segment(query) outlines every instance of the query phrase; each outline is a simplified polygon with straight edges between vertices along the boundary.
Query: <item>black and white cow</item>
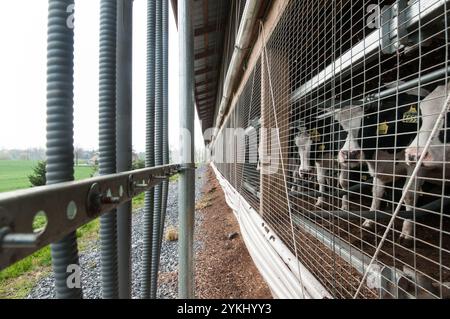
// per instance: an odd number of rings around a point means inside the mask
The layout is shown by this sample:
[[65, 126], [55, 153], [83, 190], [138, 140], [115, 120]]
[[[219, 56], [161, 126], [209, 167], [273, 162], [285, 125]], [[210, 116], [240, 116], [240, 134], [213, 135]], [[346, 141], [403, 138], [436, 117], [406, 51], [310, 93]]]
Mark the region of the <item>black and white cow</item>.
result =
[[[327, 185], [332, 186], [333, 182], [332, 173], [334, 160], [338, 150], [342, 147], [347, 134], [338, 123], [330, 117], [320, 119], [310, 116], [302, 119], [302, 123], [299, 127], [299, 132], [294, 139], [300, 159], [300, 165], [298, 171], [298, 175], [300, 179], [307, 180], [316, 177], [319, 187], [319, 193], [325, 194]], [[315, 205], [321, 207], [325, 204], [324, 196], [319, 196]]]
[[[405, 161], [411, 167], [415, 167], [415, 164], [421, 156], [424, 150], [425, 145], [430, 138], [431, 140], [430, 145], [424, 157], [422, 164], [417, 173], [415, 181], [412, 185], [406, 197], [414, 197], [414, 193], [419, 191], [425, 181], [427, 182], [442, 185], [441, 181], [450, 179], [450, 118], [449, 107], [446, 103], [450, 92], [450, 84], [438, 86], [424, 99], [420, 103], [419, 107], [421, 114], [421, 126], [415, 138], [410, 144], [405, 151]], [[404, 222], [402, 234], [407, 241], [412, 240], [413, 225], [411, 221], [407, 220]], [[444, 106], [446, 108], [445, 115], [438, 124], [439, 129], [435, 136], [431, 136], [432, 130]], [[414, 202], [414, 198], [406, 198], [405, 203], [407, 210], [412, 210], [410, 203]]]
[[[400, 94], [398, 100], [382, 100], [372, 105], [360, 106], [347, 106], [335, 113], [334, 117], [348, 133], [345, 143], [338, 155], [338, 161], [343, 169], [349, 169], [359, 165], [365, 162], [373, 179], [371, 211], [376, 211], [380, 209], [381, 201], [385, 191], [386, 184], [391, 183], [400, 178], [409, 176], [413, 169], [405, 163], [405, 149], [409, 146], [416, 136], [420, 123], [419, 109], [417, 105], [418, 96], [407, 94]], [[409, 208], [414, 206], [414, 196], [407, 196], [405, 203]], [[373, 228], [375, 223], [367, 218], [362, 225], [367, 228]], [[401, 239], [405, 236], [402, 231]]]
[[448, 164], [450, 153], [450, 116], [448, 108], [445, 112], [445, 116], [438, 125], [439, 129], [435, 136], [430, 136], [432, 129], [436, 122], [443, 107], [449, 107], [443, 104], [445, 104], [450, 92], [450, 83], [447, 86], [443, 85], [437, 87], [424, 99], [420, 103], [420, 109], [422, 117], [422, 124], [418, 133], [405, 152], [405, 160], [410, 165], [414, 165], [416, 161], [420, 158], [424, 149], [427, 140], [431, 138], [431, 143], [422, 163], [423, 167], [430, 170], [437, 169], [442, 173], [443, 164]]

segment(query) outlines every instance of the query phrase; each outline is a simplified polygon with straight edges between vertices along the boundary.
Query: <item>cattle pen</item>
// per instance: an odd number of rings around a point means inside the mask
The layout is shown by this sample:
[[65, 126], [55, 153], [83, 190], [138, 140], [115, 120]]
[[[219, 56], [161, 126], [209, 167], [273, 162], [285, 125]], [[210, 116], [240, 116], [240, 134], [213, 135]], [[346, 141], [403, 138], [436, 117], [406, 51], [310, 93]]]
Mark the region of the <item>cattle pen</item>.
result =
[[[133, 0], [100, 0], [99, 126], [100, 132], [99, 176], [73, 182], [73, 102], [74, 32], [67, 24], [76, 12], [75, 0], [48, 0], [47, 103], [47, 186], [0, 194], [0, 270], [50, 244], [58, 298], [82, 298], [82, 288], [67, 287], [70, 265], [79, 265], [75, 229], [99, 217], [102, 267], [101, 285], [103, 298], [131, 298], [131, 199], [143, 192], [145, 197], [141, 298], [156, 298], [159, 261], [164, 227], [169, 177], [178, 173], [179, 247], [178, 294], [181, 298], [195, 298], [193, 239], [194, 227], [194, 112], [198, 114], [209, 163], [239, 224], [241, 235], [253, 261], [275, 298], [450, 299], [450, 187], [450, 126], [450, 0], [147, 0], [146, 156], [144, 169], [131, 170]], [[179, 57], [180, 163], [169, 163], [168, 64], [168, 18], [171, 6], [178, 29]], [[33, 219], [44, 214], [47, 222], [45, 229], [33, 229]]]

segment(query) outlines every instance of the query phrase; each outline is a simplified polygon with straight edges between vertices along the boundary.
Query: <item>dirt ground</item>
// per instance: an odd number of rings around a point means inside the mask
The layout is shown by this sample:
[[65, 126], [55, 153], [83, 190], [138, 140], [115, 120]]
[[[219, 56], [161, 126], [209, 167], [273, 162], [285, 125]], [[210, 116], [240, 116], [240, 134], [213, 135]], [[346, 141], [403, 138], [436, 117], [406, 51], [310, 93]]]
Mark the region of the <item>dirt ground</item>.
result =
[[203, 220], [200, 227], [196, 233], [197, 239], [203, 242], [203, 248], [198, 254], [196, 260], [196, 297], [212, 299], [222, 298], [226, 299], [231, 298], [253, 299], [251, 298], [267, 299], [272, 298], [271, 292], [253, 262], [241, 237], [238, 224], [232, 211], [226, 203], [224, 194], [211, 168], [208, 168], [206, 182], [204, 186], [202, 200], [197, 203], [196, 208], [202, 216]]

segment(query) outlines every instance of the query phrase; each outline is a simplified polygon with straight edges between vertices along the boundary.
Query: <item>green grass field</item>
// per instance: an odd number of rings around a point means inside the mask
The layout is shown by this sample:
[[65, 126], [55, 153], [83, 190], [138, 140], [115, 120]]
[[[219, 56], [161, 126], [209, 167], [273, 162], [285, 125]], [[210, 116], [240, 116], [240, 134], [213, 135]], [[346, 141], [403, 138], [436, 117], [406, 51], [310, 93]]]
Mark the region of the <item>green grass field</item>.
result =
[[[50, 272], [51, 264], [50, 246], [47, 246], [5, 269], [0, 272], [0, 299], [9, 298], [25, 298], [38, 280]], [[4, 192], [31, 187], [27, 176], [33, 172], [33, 168], [37, 163], [37, 161], [7, 160], [0, 160], [0, 192]], [[83, 251], [93, 240], [97, 239], [100, 226], [98, 218], [81, 227], [77, 230], [78, 246], [80, 251]], [[93, 167], [87, 166], [77, 166], [75, 169], [75, 179], [79, 180], [91, 177], [94, 171]], [[133, 208], [138, 208], [143, 206], [144, 202], [144, 192], [133, 199]], [[38, 225], [41, 221], [37, 220]]]
[[[24, 298], [28, 293], [39, 278], [48, 273], [51, 263], [50, 247], [48, 246], [36, 252], [30, 256], [1, 271], [0, 272], [0, 298]], [[33, 172], [33, 168], [37, 163], [37, 161], [16, 160], [0, 160], [0, 192], [5, 192], [32, 187], [27, 177]], [[81, 227], [77, 231], [77, 236], [79, 239], [79, 248], [81, 251], [88, 242], [97, 236], [99, 227], [99, 221], [97, 219]], [[93, 167], [89, 166], [77, 166], [75, 169], [75, 179], [79, 180], [91, 177], [94, 171]]]
[[[30, 187], [32, 185], [29, 183], [28, 176], [33, 172], [33, 168], [37, 163], [37, 161], [15, 160], [0, 160], [0, 192], [4, 192], [9, 191], [26, 188]], [[75, 179], [78, 180], [90, 177], [93, 172], [93, 167], [89, 166], [76, 166], [75, 169]]]

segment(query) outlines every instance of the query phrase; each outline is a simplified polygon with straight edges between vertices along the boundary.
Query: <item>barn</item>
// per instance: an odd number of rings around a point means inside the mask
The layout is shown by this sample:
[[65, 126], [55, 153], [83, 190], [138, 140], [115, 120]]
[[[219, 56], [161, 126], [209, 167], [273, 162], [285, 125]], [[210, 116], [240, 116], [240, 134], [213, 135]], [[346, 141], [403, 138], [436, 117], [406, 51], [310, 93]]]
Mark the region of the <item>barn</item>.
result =
[[[450, 273], [447, 167], [448, 79], [448, 1], [345, 1], [274, 1], [263, 17], [253, 16], [253, 30], [241, 23], [236, 35], [242, 38], [226, 42], [225, 52], [247, 48], [237, 70], [241, 75], [233, 78], [232, 61], [219, 82], [224, 91], [216, 102], [215, 130], [208, 137], [212, 165], [247, 236], [246, 242], [255, 261], [276, 295], [281, 297], [342, 298], [447, 298]], [[247, 1], [243, 12], [244, 20], [249, 13], [252, 1]], [[242, 43], [246, 31], [254, 35], [252, 40]]]
[[[450, 122], [450, 22], [450, 0], [148, 0], [146, 106], [146, 151], [145, 168], [132, 170], [132, 112], [133, 0], [100, 0], [99, 176], [73, 182], [73, 30], [66, 25], [73, 19], [74, 0], [49, 0], [47, 71], [47, 186], [0, 194], [0, 270], [50, 244], [58, 298], [82, 298], [82, 289], [67, 288], [68, 266], [78, 264], [76, 229], [100, 217], [102, 272], [101, 285], [104, 298], [131, 298], [131, 199], [145, 192], [141, 298], [155, 298], [168, 192], [168, 178], [178, 173], [179, 247], [178, 292], [180, 298], [195, 298], [193, 241], [195, 205], [194, 115], [197, 111], [208, 161], [238, 222], [243, 239], [253, 261], [275, 298], [328, 299], [450, 299], [450, 149], [447, 144]], [[171, 5], [177, 24], [179, 49], [179, 96], [181, 157], [178, 163], [169, 163], [168, 64], [168, 17]], [[37, 213], [45, 213], [48, 223], [45, 229], [35, 233], [31, 227]]]

